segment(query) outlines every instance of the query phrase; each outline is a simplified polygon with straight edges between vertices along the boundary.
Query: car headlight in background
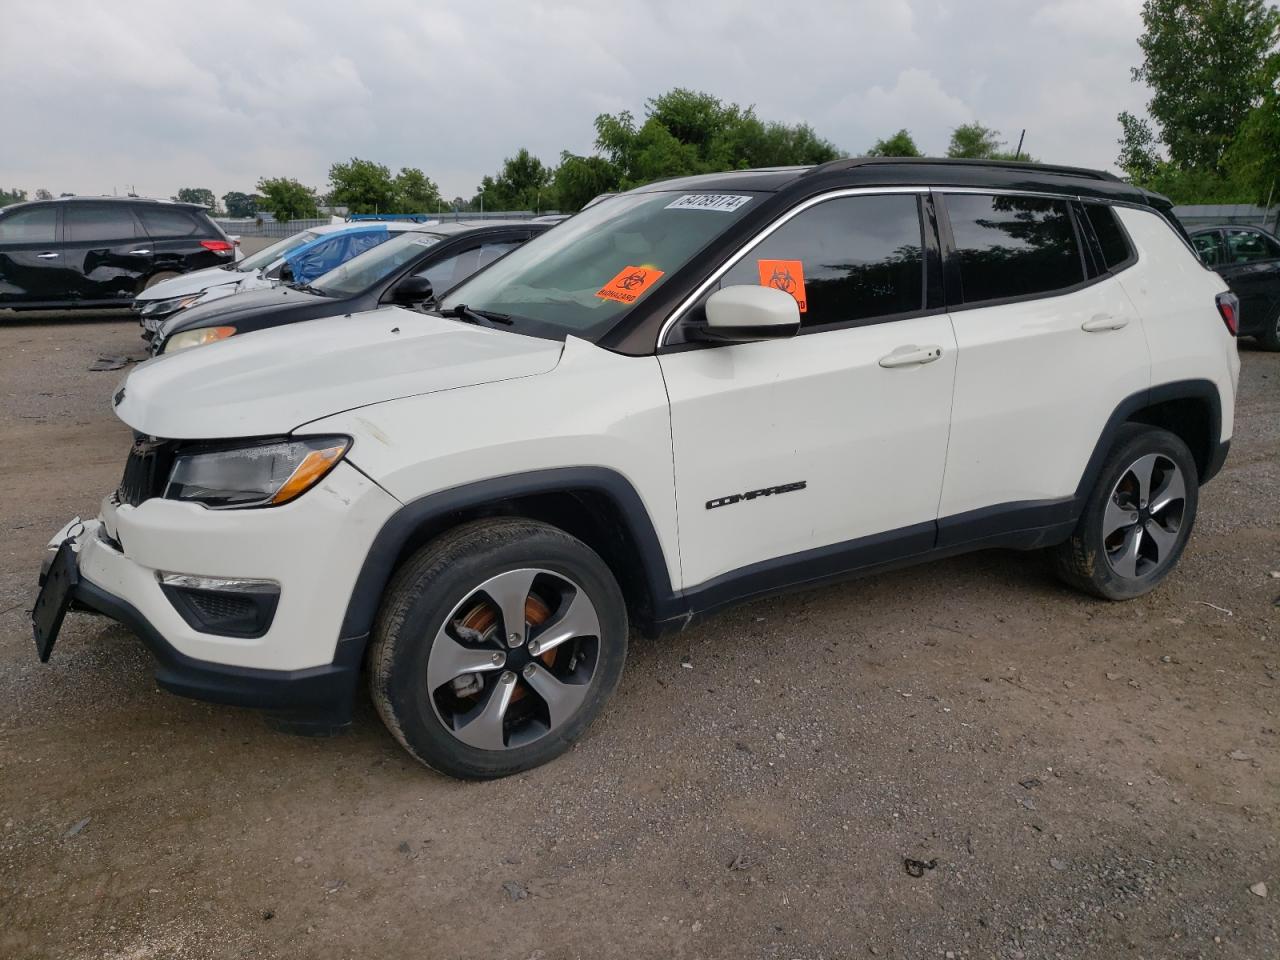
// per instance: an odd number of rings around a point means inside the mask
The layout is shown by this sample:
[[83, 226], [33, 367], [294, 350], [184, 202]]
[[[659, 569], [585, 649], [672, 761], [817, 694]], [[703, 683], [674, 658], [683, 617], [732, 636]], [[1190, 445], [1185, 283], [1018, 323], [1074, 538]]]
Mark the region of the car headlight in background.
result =
[[220, 326], [216, 327], [201, 328], [178, 333], [170, 337], [162, 343], [159, 352], [163, 354], [170, 354], [189, 348], [216, 342], [233, 336], [236, 332], [236, 328], [232, 326]]
[[164, 494], [164, 498], [201, 503], [213, 509], [280, 505], [293, 500], [318, 483], [342, 458], [351, 446], [350, 438], [333, 436], [267, 442], [238, 448], [180, 454], [175, 460]]
[[144, 302], [140, 312], [143, 317], [147, 317], [159, 315], [168, 315], [191, 306], [200, 300], [205, 291], [200, 291], [196, 293], [162, 300], [153, 300]]

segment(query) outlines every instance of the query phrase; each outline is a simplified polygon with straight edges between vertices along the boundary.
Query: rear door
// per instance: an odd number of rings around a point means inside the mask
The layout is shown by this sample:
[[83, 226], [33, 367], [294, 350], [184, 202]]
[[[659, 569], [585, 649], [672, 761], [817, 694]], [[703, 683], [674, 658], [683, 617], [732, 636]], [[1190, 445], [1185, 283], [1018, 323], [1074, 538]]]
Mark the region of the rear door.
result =
[[234, 249], [219, 231], [211, 238], [210, 233], [212, 225], [202, 213], [185, 207], [160, 203], [139, 203], [134, 206], [153, 257], [153, 269], [155, 273], [182, 273], [206, 267], [218, 266], [233, 261]]
[[59, 214], [62, 205], [50, 203], [16, 209], [0, 215], [0, 304], [15, 306], [69, 300], [72, 295], [72, 284], [57, 242]]
[[1280, 243], [1262, 232], [1245, 228], [1226, 229], [1225, 258], [1218, 271], [1241, 301], [1241, 333], [1257, 333], [1271, 322], [1280, 306]]
[[939, 545], [944, 547], [1024, 529], [1067, 522], [1075, 516], [1074, 494], [1108, 419], [1123, 400], [1150, 385], [1150, 359], [1141, 320], [1115, 276], [1135, 262], [1133, 250], [1110, 206], [1085, 204], [1100, 227], [1096, 255], [1086, 254], [1085, 235], [1095, 232], [1064, 198], [961, 191], [940, 193], [948, 265], [947, 294], [959, 352], [949, 448], [940, 508]]
[[74, 277], [74, 295], [80, 302], [104, 302], [130, 300], [139, 292], [152, 271], [154, 255], [148, 242], [127, 203], [90, 203], [73, 201], [64, 204], [62, 257], [69, 274]]
[[[679, 345], [681, 326], [675, 326], [659, 359], [669, 395], [683, 580], [712, 606], [723, 589], [735, 596], [834, 574], [847, 569], [932, 548], [945, 459], [956, 353], [950, 322], [940, 302], [930, 308], [928, 262], [936, 263], [933, 225], [921, 223], [925, 196], [910, 191], [837, 196], [806, 205], [738, 253], [718, 283], [776, 286], [802, 302], [802, 331], [791, 339], [748, 343]], [[696, 321], [700, 304], [686, 316]]]

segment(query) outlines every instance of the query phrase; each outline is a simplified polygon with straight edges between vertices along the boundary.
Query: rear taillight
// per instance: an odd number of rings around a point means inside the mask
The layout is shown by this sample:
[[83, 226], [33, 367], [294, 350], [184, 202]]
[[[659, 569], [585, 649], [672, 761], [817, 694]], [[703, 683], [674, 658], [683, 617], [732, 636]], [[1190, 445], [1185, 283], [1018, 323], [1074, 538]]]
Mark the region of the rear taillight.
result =
[[1239, 329], [1239, 301], [1235, 294], [1229, 293], [1219, 293], [1216, 298], [1217, 308], [1227, 328], [1232, 336], [1237, 336]]
[[233, 250], [232, 244], [225, 240], [201, 240], [200, 245], [207, 250], [218, 253], [227, 253]]

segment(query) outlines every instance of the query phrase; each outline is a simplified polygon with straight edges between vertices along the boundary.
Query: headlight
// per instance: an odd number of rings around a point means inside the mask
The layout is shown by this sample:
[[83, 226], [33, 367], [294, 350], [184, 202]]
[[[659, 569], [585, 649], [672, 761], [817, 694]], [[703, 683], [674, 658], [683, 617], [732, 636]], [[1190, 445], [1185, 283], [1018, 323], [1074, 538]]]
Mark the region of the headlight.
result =
[[215, 509], [281, 505], [296, 498], [319, 482], [342, 458], [352, 445], [347, 437], [313, 437], [304, 439], [274, 441], [236, 448], [180, 454], [175, 461], [164, 494], [164, 498], [198, 502]]
[[220, 326], [216, 327], [201, 328], [178, 333], [170, 337], [161, 344], [160, 353], [165, 354], [173, 353], [185, 349], [215, 342], [231, 337], [236, 333], [236, 328], [232, 326]]
[[188, 295], [161, 300], [146, 301], [141, 309], [141, 316], [168, 315], [193, 305], [201, 299], [203, 291]]

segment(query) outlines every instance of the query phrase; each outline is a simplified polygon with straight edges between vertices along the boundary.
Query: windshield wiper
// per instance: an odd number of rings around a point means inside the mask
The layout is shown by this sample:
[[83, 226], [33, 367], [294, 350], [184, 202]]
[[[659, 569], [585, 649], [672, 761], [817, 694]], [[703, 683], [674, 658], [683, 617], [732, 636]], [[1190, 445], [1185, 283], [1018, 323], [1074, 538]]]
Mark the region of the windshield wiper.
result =
[[439, 311], [441, 316], [479, 325], [491, 326], [496, 323], [505, 326], [511, 326], [513, 322], [509, 315], [491, 311], [482, 311], [471, 309], [465, 304], [460, 303], [454, 307]]
[[311, 284], [290, 284], [291, 287], [300, 291], [323, 297], [329, 296], [324, 290]]

